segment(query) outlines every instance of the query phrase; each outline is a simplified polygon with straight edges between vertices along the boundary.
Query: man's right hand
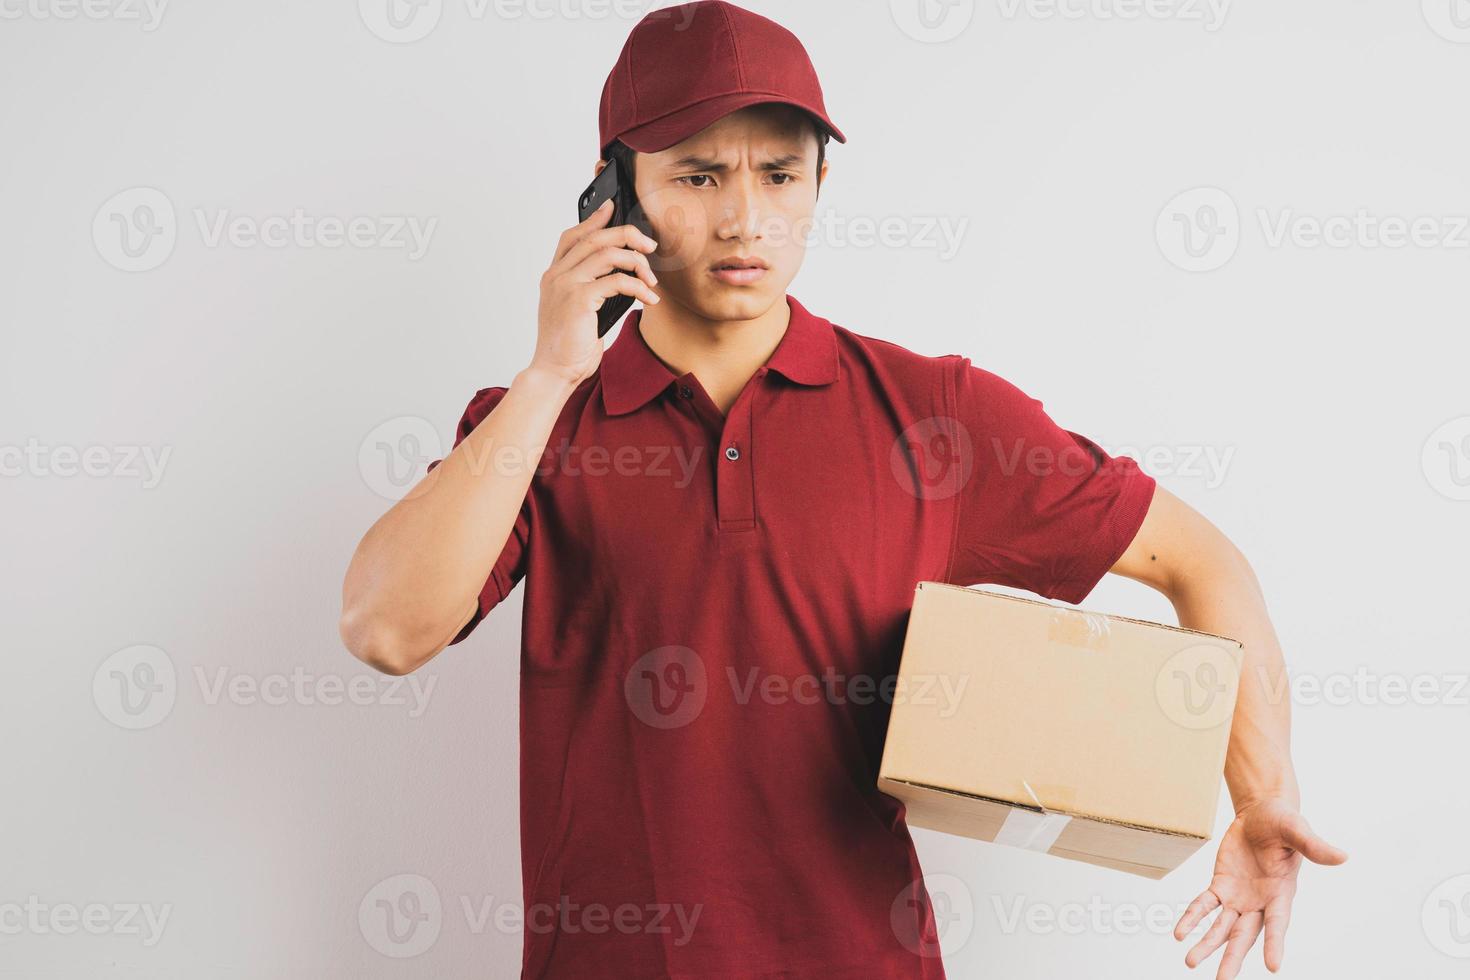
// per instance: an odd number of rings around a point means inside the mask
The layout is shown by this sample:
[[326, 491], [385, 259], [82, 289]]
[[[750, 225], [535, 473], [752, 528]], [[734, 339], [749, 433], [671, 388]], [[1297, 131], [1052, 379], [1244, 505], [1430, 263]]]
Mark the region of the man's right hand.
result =
[[661, 299], [653, 287], [658, 283], [645, 254], [654, 252], [657, 243], [631, 225], [606, 226], [614, 209], [611, 201], [606, 201], [590, 217], [561, 233], [552, 263], [541, 278], [537, 344], [530, 366], [564, 378], [575, 386], [597, 370], [604, 346], [597, 334], [597, 312], [608, 298], [622, 294], [653, 305]]

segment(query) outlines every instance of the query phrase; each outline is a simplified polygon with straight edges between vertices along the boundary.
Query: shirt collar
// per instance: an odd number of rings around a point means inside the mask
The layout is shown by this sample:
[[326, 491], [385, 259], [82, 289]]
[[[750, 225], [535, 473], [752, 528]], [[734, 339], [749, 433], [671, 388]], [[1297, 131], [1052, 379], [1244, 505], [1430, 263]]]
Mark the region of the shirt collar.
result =
[[[599, 369], [604, 409], [609, 415], [619, 415], [634, 411], [668, 388], [678, 377], [649, 348], [638, 327], [642, 312], [641, 307], [627, 316], [617, 337], [603, 355]], [[812, 386], [825, 385], [838, 380], [838, 351], [834, 329], [830, 321], [812, 314], [788, 293], [786, 297], [790, 311], [787, 330], [764, 366], [796, 383]]]

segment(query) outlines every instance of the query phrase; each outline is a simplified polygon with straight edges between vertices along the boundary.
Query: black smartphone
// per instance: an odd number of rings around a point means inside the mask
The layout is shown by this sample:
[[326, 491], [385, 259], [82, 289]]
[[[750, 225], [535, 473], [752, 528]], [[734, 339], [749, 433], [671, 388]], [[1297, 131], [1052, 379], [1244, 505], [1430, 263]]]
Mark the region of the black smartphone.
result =
[[[638, 211], [632, 183], [627, 177], [616, 158], [611, 158], [594, 180], [582, 193], [578, 203], [579, 222], [585, 220], [606, 200], [613, 199], [613, 213], [606, 226], [610, 227], [631, 223], [646, 235], [653, 236]], [[634, 301], [634, 297], [618, 294], [606, 299], [598, 310], [598, 336], [602, 337], [622, 318]], [[613, 270], [610, 274], [627, 270]]]

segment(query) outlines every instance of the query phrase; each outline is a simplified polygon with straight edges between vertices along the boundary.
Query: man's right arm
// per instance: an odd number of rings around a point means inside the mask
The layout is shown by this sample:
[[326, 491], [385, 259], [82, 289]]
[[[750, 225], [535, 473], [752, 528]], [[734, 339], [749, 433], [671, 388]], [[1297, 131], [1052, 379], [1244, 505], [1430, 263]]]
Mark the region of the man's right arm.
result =
[[415, 670], [448, 646], [479, 610], [479, 596], [510, 537], [551, 433], [569, 396], [600, 362], [603, 342], [597, 335], [597, 310], [612, 295], [627, 295], [651, 304], [660, 301], [648, 257], [657, 243], [630, 225], [606, 226], [612, 210], [608, 204], [560, 236], [551, 264], [541, 278], [536, 351], [529, 366], [518, 373], [495, 406], [407, 496], [396, 503], [365, 533], [346, 572], [339, 630], [344, 643], [357, 658], [385, 673], [400, 675]]
[[366, 533], [351, 560], [344, 583], [340, 633], [348, 649], [363, 662], [391, 675], [411, 672], [444, 649], [476, 612], [480, 592], [509, 537], [557, 417], [575, 385], [569, 378], [533, 366], [520, 371], [491, 413], [404, 497], [390, 508]]

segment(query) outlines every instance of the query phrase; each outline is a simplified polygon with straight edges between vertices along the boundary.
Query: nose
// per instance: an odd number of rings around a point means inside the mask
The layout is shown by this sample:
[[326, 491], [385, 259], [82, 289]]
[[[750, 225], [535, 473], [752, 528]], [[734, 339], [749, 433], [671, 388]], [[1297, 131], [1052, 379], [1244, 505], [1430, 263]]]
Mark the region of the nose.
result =
[[746, 180], [735, 179], [729, 182], [720, 203], [720, 211], [717, 224], [717, 234], [723, 239], [735, 238], [743, 242], [758, 240], [761, 236], [761, 221], [759, 189]]

